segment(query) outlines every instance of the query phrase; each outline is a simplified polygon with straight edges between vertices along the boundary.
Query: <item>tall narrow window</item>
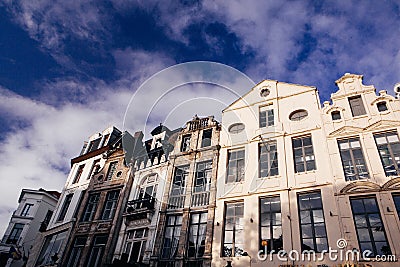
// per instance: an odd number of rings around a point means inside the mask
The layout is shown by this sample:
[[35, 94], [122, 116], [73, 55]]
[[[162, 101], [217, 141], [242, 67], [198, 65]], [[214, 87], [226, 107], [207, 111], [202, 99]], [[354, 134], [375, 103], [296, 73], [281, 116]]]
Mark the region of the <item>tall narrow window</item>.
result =
[[328, 250], [328, 246], [326, 230], [324, 217], [322, 204], [320, 192], [311, 193], [299, 194], [298, 196], [299, 216], [300, 220], [301, 240], [302, 250], [311, 250], [316, 252], [320, 252], [323, 250]]
[[107, 193], [106, 201], [104, 205], [104, 208], [102, 216], [102, 220], [109, 220], [113, 218], [117, 205], [118, 202], [119, 192], [118, 190], [114, 190], [116, 191], [111, 191]]
[[63, 221], [65, 217], [67, 212], [73, 196], [73, 194], [70, 194], [66, 196], [63, 204], [58, 217], [57, 221]]
[[107, 235], [102, 235], [98, 236], [95, 236], [93, 243], [91, 247], [89, 256], [88, 261], [86, 266], [89, 267], [96, 267], [101, 266], [103, 262], [102, 258], [104, 254], [104, 250], [107, 242]]
[[400, 143], [399, 138], [397, 132], [385, 132], [387, 133], [375, 134], [374, 135], [375, 140], [385, 172], [386, 176], [393, 176], [400, 175]]
[[353, 213], [354, 223], [356, 228], [358, 239], [359, 244], [361, 252], [368, 250], [372, 252], [371, 256], [382, 255], [387, 255], [391, 254], [391, 250], [387, 241], [384, 225], [383, 225], [380, 214], [377, 202], [375, 197], [367, 197], [363, 198], [356, 198], [350, 199]]
[[281, 209], [280, 196], [276, 197], [269, 197], [261, 198], [260, 201], [260, 250], [264, 250], [264, 253], [269, 253], [274, 250], [274, 254], [283, 249], [282, 221], [281, 218]]
[[144, 253], [146, 249], [146, 244], [148, 233], [148, 229], [146, 228], [142, 228], [144, 229], [139, 229], [133, 230], [128, 232], [127, 238], [127, 242], [125, 248], [125, 252], [128, 256], [128, 263], [133, 264], [137, 263], [141, 263], [143, 261]]
[[28, 216], [30, 215], [30, 211], [33, 206], [33, 204], [27, 203], [26, 203], [21, 213], [21, 216]]
[[314, 170], [316, 169], [315, 159], [313, 149], [312, 141], [311, 136], [303, 136], [305, 137], [293, 138], [292, 141], [294, 158], [295, 168], [295, 172], [297, 173]]
[[182, 215], [168, 215], [167, 218], [165, 231], [164, 238], [162, 254], [162, 258], [167, 259], [171, 259], [175, 257], [176, 256], [179, 242], [180, 235], [182, 224]]
[[79, 265], [83, 249], [84, 249], [87, 239], [87, 237], [76, 237], [74, 241], [72, 249], [69, 257], [67, 266], [70, 267], [76, 267]]
[[181, 152], [185, 152], [189, 151], [190, 147], [190, 145], [191, 135], [184, 135], [182, 138], [181, 148]]
[[338, 142], [340, 153], [341, 159], [346, 181], [351, 181], [368, 178], [368, 171], [365, 162], [359, 138], [351, 138], [349, 139], [339, 140]]
[[260, 178], [278, 175], [278, 164], [277, 149], [276, 142], [270, 142], [268, 143], [263, 143], [259, 144], [259, 176]]
[[118, 163], [117, 161], [113, 161], [115, 162], [111, 162], [109, 166], [108, 172], [106, 178], [106, 180], [111, 180], [116, 170]]
[[88, 179], [89, 179], [100, 170], [100, 159], [95, 159], [93, 163], [91, 169], [87, 178]]
[[82, 219], [82, 221], [92, 221], [96, 212], [97, 207], [99, 200], [100, 194], [98, 193], [94, 194], [90, 194], [88, 198], [88, 201], [86, 205], [84, 213]]
[[59, 232], [55, 234], [47, 236], [44, 243], [35, 266], [41, 266], [54, 265], [54, 262], [52, 258], [55, 255], [60, 255], [59, 253], [64, 242], [67, 236], [67, 231], [62, 231], [64, 232]]
[[96, 139], [90, 142], [89, 145], [87, 152], [91, 152], [97, 149], [98, 149], [99, 145], [101, 141], [101, 138], [97, 138], [99, 139]]
[[209, 130], [203, 130], [202, 141], [201, 147], [204, 147], [211, 146], [212, 133], [212, 129], [207, 129]]
[[19, 223], [15, 223], [7, 239], [6, 244], [17, 244], [24, 227], [24, 224]]
[[226, 183], [230, 183], [239, 182], [243, 180], [244, 180], [245, 168], [245, 164], [244, 160], [245, 156], [245, 151], [243, 150], [236, 150], [232, 151], [228, 151], [228, 163], [227, 170], [228, 168], [227, 174]]
[[366, 113], [365, 107], [364, 107], [362, 99], [360, 95], [352, 97], [351, 97], [348, 99], [353, 117], [363, 115], [367, 114]]
[[244, 245], [244, 206], [243, 202], [238, 202], [236, 203], [227, 203], [225, 206], [224, 229], [223, 245], [222, 256], [227, 257], [241, 256], [244, 251], [243, 243]]
[[193, 258], [199, 258], [204, 255], [206, 238], [207, 218], [207, 211], [202, 213], [195, 213], [191, 214], [189, 229], [189, 235], [188, 240], [187, 253], [188, 257]]
[[208, 191], [210, 190], [212, 173], [212, 161], [208, 161], [204, 162], [201, 162], [197, 164], [196, 169], [194, 192], [203, 192]]
[[274, 126], [274, 111], [271, 104], [270, 106], [266, 106], [260, 107], [259, 114], [259, 126], [260, 128], [270, 126]]
[[185, 187], [188, 175], [189, 167], [190, 166], [181, 166], [175, 168], [175, 174], [173, 180], [171, 191], [171, 194], [169, 198], [169, 208], [182, 208], [184, 204], [185, 198]]
[[74, 184], [79, 182], [81, 176], [83, 172], [85, 165], [86, 164], [83, 164], [79, 166], [74, 178], [72, 183]]

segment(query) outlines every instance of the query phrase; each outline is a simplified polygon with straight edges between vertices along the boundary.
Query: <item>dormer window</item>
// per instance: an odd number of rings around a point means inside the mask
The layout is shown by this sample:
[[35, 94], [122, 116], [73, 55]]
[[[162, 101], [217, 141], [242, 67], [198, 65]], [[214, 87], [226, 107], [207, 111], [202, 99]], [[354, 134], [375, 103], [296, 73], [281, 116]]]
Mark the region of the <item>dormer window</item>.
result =
[[101, 138], [97, 138], [99, 139], [96, 139], [90, 142], [89, 146], [87, 151], [88, 153], [97, 149], [98, 148], [101, 141]]
[[339, 120], [341, 119], [341, 115], [340, 111], [332, 111], [331, 114], [332, 120]]
[[378, 111], [381, 112], [387, 111], [388, 109], [387, 105], [385, 101], [381, 101], [383, 102], [378, 102], [377, 105]]
[[353, 117], [364, 115], [366, 114], [366, 112], [362, 99], [360, 95], [352, 97], [351, 97], [348, 99], [352, 114]]

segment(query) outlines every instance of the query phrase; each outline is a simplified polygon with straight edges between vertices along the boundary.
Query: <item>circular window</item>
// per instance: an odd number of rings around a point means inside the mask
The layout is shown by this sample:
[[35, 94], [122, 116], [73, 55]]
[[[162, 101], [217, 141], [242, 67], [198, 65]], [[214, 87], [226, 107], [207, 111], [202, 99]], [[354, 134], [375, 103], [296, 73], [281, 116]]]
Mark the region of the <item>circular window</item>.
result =
[[304, 119], [308, 116], [308, 112], [305, 110], [304, 111], [303, 109], [294, 111], [289, 115], [289, 119], [292, 121], [299, 121]]
[[99, 175], [101, 176], [97, 176], [99, 177], [97, 178], [99, 182], [103, 181], [103, 177], [104, 179], [103, 175]]
[[266, 97], [270, 94], [270, 90], [266, 88], [262, 89], [261, 88], [260, 95], [262, 97]]
[[116, 174], [117, 178], [121, 177], [122, 173], [122, 171], [117, 172], [117, 176]]
[[245, 125], [242, 123], [236, 123], [232, 125], [231, 125], [228, 130], [230, 133], [235, 134], [242, 132], [245, 128]]

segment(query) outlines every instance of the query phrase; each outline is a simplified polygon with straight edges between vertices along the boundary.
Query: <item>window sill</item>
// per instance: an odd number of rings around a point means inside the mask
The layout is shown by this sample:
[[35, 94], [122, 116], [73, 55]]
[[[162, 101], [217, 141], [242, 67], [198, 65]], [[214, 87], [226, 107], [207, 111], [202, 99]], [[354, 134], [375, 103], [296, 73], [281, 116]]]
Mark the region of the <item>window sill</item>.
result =
[[295, 175], [299, 175], [310, 174], [315, 174], [317, 170], [312, 170], [308, 171], [300, 172], [295, 172]]

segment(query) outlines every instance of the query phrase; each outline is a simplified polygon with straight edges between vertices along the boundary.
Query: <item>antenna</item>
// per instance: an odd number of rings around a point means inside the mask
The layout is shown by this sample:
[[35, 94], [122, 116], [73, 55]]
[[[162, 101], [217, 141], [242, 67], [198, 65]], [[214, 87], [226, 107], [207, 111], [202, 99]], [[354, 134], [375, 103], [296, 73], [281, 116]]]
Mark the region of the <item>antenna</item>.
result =
[[394, 89], [393, 89], [396, 95], [396, 98], [400, 98], [400, 81], [398, 84], [397, 82], [394, 86]]

